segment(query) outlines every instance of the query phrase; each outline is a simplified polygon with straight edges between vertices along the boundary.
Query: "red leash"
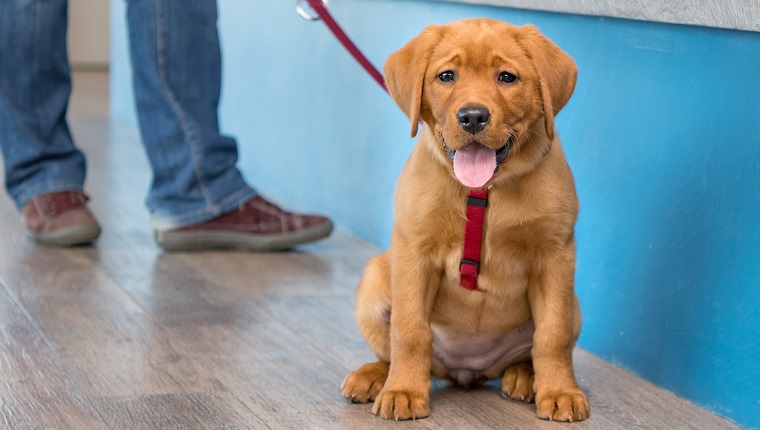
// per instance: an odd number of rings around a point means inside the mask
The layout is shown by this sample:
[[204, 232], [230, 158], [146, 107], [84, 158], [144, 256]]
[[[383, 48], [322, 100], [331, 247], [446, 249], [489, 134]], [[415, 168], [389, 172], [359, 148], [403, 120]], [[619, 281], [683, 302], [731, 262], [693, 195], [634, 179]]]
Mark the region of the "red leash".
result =
[[388, 91], [385, 85], [383, 76], [379, 71], [356, 46], [350, 38], [346, 34], [334, 19], [321, 0], [307, 0], [310, 5], [335, 36], [354, 58], [365, 70], [386, 92]]
[[[479, 288], [477, 281], [480, 269], [480, 259], [484, 217], [488, 193], [487, 189], [476, 190], [472, 189], [469, 193], [467, 201], [467, 219], [464, 237], [463, 257], [460, 263], [460, 285], [468, 290], [477, 291], [486, 291]], [[320, 19], [324, 21], [328, 28], [355, 59], [380, 86], [388, 93], [383, 76], [361, 52], [341, 28], [328, 11], [322, 0], [307, 0], [309, 5], [314, 9]], [[317, 18], [309, 16], [300, 6], [300, 0], [297, 6], [298, 13], [307, 20], [316, 20]]]

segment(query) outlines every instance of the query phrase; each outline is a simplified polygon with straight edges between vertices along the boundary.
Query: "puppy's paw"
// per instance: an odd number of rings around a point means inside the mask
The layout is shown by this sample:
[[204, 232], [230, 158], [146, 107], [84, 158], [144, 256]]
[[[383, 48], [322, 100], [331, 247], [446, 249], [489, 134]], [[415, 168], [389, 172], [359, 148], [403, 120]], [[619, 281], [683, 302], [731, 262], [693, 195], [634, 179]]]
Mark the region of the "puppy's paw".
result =
[[533, 388], [534, 382], [534, 373], [532, 363], [529, 361], [512, 364], [506, 370], [502, 380], [502, 395], [506, 398], [527, 403], [532, 403], [536, 395]]
[[388, 376], [389, 364], [384, 362], [376, 362], [374, 363], [367, 363], [349, 374], [344, 380], [341, 387], [342, 395], [347, 398], [350, 402], [363, 403], [374, 401], [376, 396], [382, 389]]
[[373, 413], [386, 419], [405, 420], [423, 418], [429, 416], [429, 394], [426, 392], [418, 392], [402, 390], [394, 390], [384, 389], [378, 395], [373, 406]]
[[537, 412], [537, 416], [542, 419], [556, 421], [569, 422], [580, 421], [588, 418], [590, 411], [589, 403], [584, 393], [578, 387], [570, 388], [571, 389], [543, 391], [539, 388], [536, 398]]

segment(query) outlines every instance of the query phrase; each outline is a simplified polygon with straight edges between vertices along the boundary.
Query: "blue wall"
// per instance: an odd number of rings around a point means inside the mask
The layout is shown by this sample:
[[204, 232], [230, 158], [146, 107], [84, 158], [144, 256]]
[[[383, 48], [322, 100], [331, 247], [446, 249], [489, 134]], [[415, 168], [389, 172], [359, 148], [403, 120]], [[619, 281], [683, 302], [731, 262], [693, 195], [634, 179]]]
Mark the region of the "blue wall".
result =
[[[752, 33], [457, 4], [392, 0], [335, 0], [331, 11], [376, 65], [430, 22], [442, 23], [469, 16], [489, 16], [518, 24], [533, 23], [576, 59], [580, 72], [576, 93], [556, 121], [576, 178], [582, 209], [577, 229], [578, 252], [577, 289], [585, 316], [580, 346], [696, 403], [751, 428], [760, 428], [760, 187], [760, 33]], [[321, 23], [307, 23], [293, 13], [293, 1], [220, 1], [220, 23], [225, 63], [221, 122], [225, 131], [239, 138], [242, 170], [262, 192], [292, 207], [329, 213], [344, 229], [381, 246], [387, 245], [392, 224], [391, 201], [395, 181], [412, 146], [406, 118], [340, 47]], [[114, 28], [112, 115], [134, 121], [123, 28]], [[115, 25], [122, 25], [123, 2], [112, 0]], [[285, 117], [280, 129], [270, 127], [270, 115]]]

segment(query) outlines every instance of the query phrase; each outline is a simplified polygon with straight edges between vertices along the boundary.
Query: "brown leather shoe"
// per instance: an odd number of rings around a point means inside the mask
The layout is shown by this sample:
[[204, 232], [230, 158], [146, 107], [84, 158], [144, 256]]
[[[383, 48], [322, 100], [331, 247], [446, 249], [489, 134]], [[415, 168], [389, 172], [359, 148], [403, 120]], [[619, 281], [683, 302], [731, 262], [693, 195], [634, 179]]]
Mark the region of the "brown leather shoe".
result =
[[288, 249], [298, 245], [318, 240], [326, 237], [331, 233], [333, 226], [332, 222], [324, 216], [295, 214], [283, 210], [258, 195], [232, 211], [205, 222], [178, 229], [154, 232], [155, 239], [159, 246], [167, 250], [235, 249], [243, 249], [257, 251], [268, 251]]
[[22, 219], [25, 225], [29, 237], [40, 244], [58, 246], [71, 246], [89, 243], [97, 239], [101, 231], [100, 227], [86, 205], [88, 199], [83, 193], [75, 191], [59, 191], [39, 195], [32, 198], [21, 210]]

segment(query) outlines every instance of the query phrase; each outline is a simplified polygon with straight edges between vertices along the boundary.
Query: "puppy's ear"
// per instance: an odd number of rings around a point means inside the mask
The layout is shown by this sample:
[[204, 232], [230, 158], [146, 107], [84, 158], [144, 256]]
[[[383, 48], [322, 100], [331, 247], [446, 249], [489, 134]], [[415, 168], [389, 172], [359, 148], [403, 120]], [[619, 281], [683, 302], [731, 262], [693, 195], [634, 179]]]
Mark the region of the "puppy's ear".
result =
[[574, 90], [577, 77], [577, 66], [572, 58], [544, 35], [533, 25], [526, 25], [520, 28], [520, 37], [519, 42], [533, 63], [540, 81], [540, 88], [545, 118], [545, 131], [550, 140], [554, 140], [554, 116], [565, 106]]
[[409, 41], [406, 45], [390, 55], [384, 66], [385, 82], [391, 96], [404, 113], [409, 117], [411, 124], [411, 137], [416, 136], [420, 119], [424, 78], [431, 55], [434, 47], [441, 37], [441, 27], [434, 25], [430, 25], [423, 30], [421, 34]]

